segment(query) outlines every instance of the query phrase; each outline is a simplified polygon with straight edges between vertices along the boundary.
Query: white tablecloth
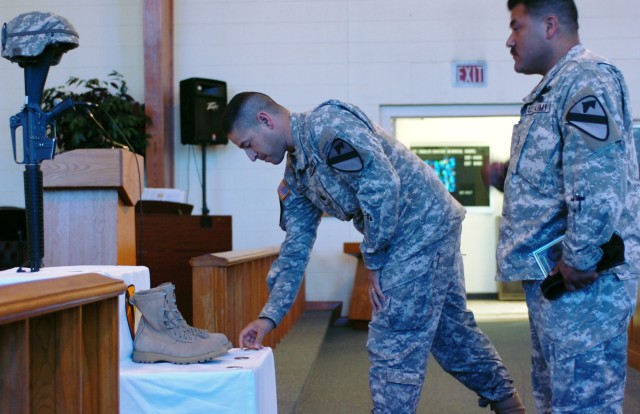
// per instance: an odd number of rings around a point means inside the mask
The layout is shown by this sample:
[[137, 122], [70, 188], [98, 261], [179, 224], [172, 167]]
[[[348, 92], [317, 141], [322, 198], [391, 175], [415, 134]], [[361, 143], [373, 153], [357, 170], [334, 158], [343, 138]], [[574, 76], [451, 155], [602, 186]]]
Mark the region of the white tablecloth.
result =
[[[257, 351], [233, 349], [226, 355], [206, 363], [183, 365], [176, 365], [168, 363], [138, 364], [132, 361], [133, 345], [125, 315], [125, 294], [119, 296], [120, 374], [120, 413], [125, 414], [158, 413], [185, 414], [210, 413], [249, 414], [253, 413], [270, 414], [277, 412], [275, 372], [273, 354], [270, 348]], [[122, 280], [128, 285], [134, 284], [136, 292], [150, 288], [149, 268], [142, 266], [67, 266], [45, 268], [33, 273], [18, 273], [16, 268], [0, 272], [0, 286], [58, 277], [70, 276], [85, 273], [97, 273]]]
[[120, 382], [120, 405], [122, 414], [157, 413], [176, 414], [180, 413], [189, 414], [207, 413], [244, 414], [255, 413], [268, 414], [277, 413], [276, 385], [273, 354], [270, 348], [257, 351], [243, 350], [234, 348], [226, 355], [206, 363], [183, 365], [176, 365], [168, 363], [144, 364], [137, 364], [131, 361], [121, 365]]

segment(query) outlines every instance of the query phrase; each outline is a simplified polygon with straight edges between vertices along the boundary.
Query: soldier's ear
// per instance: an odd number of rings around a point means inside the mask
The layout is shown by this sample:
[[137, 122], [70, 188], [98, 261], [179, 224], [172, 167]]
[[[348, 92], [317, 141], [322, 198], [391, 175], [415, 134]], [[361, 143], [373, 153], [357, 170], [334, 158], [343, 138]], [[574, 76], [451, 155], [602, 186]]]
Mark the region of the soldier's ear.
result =
[[256, 117], [259, 123], [259, 125], [268, 127], [269, 129], [273, 129], [274, 125], [274, 123], [273, 119], [267, 112], [261, 111], [257, 113]]
[[559, 27], [559, 23], [558, 18], [554, 15], [548, 15], [544, 20], [545, 28], [545, 32], [547, 39], [549, 39], [558, 31]]

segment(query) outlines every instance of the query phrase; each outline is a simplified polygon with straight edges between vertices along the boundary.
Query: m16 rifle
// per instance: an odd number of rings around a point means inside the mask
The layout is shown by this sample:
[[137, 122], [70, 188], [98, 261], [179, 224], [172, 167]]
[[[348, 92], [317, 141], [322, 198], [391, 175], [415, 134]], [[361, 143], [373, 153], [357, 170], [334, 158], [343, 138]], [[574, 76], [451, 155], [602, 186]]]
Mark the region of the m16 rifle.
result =
[[[71, 24], [64, 18], [49, 12], [32, 12], [21, 14], [2, 26], [2, 56], [24, 68], [25, 92], [25, 102], [21, 111], [10, 117], [10, 125], [14, 159], [16, 163], [25, 165], [24, 179], [25, 201], [27, 216], [27, 237], [29, 249], [29, 267], [32, 272], [38, 272], [42, 264], [44, 245], [43, 220], [43, 176], [39, 166], [42, 161], [53, 159], [56, 145], [55, 119], [68, 109], [72, 108], [74, 103], [68, 98], [57, 104], [48, 113], [42, 110], [42, 95], [50, 67], [59, 64], [63, 54], [79, 45], [79, 36]], [[22, 135], [21, 143], [16, 137], [16, 133], [21, 129]], [[22, 148], [22, 159], [18, 153], [20, 144]]]

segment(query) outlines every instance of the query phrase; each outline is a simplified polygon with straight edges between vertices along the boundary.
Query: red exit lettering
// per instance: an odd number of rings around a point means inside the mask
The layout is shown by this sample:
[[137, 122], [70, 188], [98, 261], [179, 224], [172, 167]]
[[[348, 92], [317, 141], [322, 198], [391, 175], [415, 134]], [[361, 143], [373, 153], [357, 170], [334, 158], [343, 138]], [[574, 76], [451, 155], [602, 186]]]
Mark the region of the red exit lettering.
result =
[[485, 84], [485, 65], [483, 64], [457, 63], [454, 68], [455, 84], [459, 86], [479, 86]]

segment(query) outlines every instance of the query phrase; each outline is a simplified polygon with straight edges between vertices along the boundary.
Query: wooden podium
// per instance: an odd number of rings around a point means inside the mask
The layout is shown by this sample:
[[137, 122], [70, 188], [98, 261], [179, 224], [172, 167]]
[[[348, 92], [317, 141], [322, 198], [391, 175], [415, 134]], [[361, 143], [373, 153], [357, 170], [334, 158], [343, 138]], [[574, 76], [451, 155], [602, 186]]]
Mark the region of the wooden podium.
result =
[[44, 266], [95, 265], [136, 265], [135, 204], [141, 198], [143, 177], [143, 157], [121, 149], [79, 149], [60, 154], [55, 159], [42, 162], [44, 197]]

